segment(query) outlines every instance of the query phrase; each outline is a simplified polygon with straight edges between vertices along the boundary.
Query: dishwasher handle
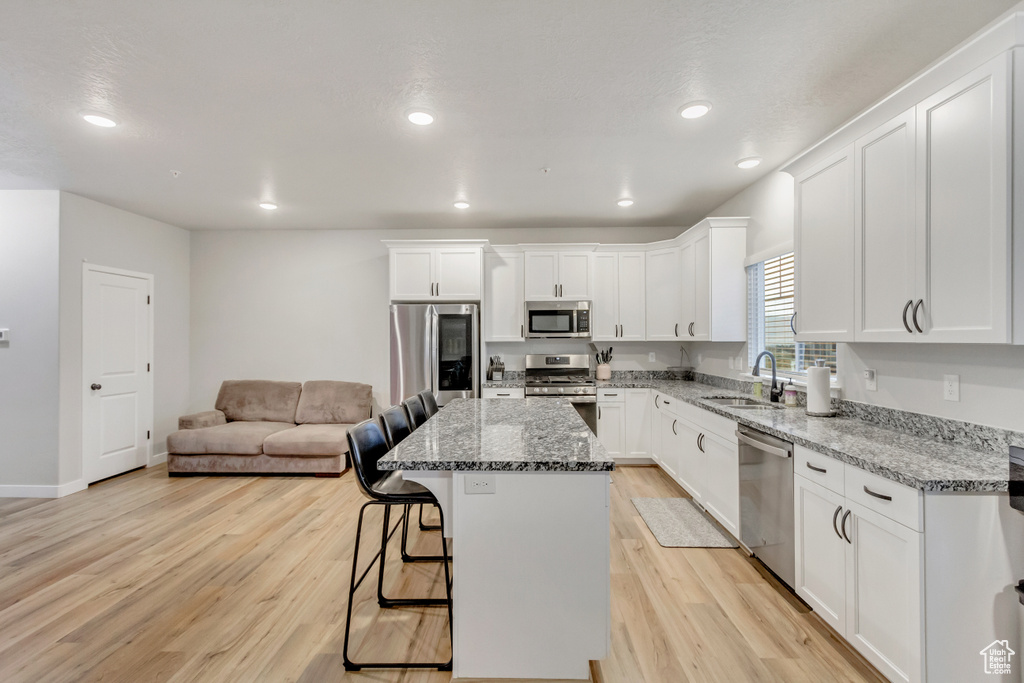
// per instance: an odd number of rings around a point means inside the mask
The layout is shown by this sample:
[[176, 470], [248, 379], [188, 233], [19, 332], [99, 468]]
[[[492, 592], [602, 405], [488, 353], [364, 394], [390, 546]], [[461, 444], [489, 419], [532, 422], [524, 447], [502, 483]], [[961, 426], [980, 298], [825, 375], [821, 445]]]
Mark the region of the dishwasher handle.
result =
[[763, 452], [783, 458], [789, 458], [793, 456], [792, 448], [783, 448], [767, 443], [755, 438], [751, 437], [747, 433], [737, 430], [735, 434], [740, 443], [745, 444]]

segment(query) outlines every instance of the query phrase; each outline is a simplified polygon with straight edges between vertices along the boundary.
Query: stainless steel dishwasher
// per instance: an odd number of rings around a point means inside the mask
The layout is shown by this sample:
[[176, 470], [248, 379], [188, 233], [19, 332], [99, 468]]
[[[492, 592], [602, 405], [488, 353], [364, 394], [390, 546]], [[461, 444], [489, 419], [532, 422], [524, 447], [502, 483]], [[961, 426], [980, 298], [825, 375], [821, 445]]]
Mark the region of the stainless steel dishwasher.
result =
[[739, 443], [740, 517], [740, 541], [754, 556], [758, 558], [777, 576], [792, 589], [795, 579], [793, 469], [793, 444], [744, 426], [739, 426], [736, 433]]

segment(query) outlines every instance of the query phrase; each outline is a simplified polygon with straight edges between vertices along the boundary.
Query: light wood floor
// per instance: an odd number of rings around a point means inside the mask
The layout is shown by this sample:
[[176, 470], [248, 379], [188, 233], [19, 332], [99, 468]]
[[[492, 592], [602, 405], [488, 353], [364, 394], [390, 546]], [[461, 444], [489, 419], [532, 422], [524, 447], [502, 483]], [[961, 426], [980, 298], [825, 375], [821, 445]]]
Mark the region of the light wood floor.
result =
[[[0, 499], [0, 681], [212, 681], [303, 681], [445, 682], [449, 673], [397, 670], [345, 674], [341, 653], [356, 514], [363, 501], [349, 473], [340, 479], [290, 478], [168, 478], [163, 467], [129, 473], [59, 500]], [[592, 668], [595, 680], [606, 682], [777, 681], [781, 683], [882, 680], [798, 602], [739, 551], [718, 549], [664, 549], [657, 544], [629, 501], [632, 496], [683, 496], [681, 490], [656, 468], [621, 468], [612, 475], [612, 653]], [[357, 593], [353, 631], [354, 658], [447, 658], [450, 646], [444, 608], [378, 610], [370, 578]], [[403, 565], [389, 559], [386, 586], [391, 595], [443, 595], [438, 564]], [[362, 565], [379, 543], [379, 512], [373, 512], [364, 538]], [[433, 553], [439, 548], [437, 532], [414, 535], [415, 551]]]

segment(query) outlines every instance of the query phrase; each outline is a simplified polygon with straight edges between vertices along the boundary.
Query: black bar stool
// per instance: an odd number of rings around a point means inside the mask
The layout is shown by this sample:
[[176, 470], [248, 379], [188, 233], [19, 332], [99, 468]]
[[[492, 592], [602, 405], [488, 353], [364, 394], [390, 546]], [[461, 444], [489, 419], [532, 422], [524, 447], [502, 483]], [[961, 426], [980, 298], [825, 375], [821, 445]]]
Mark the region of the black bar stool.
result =
[[[379, 417], [383, 427], [383, 431], [389, 450], [395, 447], [412, 432], [405, 409], [401, 406], [392, 406], [381, 413]], [[403, 526], [402, 531], [401, 553], [403, 562], [439, 562], [443, 560], [443, 556], [434, 556], [412, 555], [407, 552], [409, 519], [412, 506], [406, 506], [402, 522]], [[419, 505], [419, 525], [421, 530], [440, 530], [440, 525], [424, 525], [422, 521], [423, 512], [423, 505]]]
[[[423, 394], [430, 394], [430, 400], [435, 407], [436, 414], [436, 402], [429, 390], [425, 390], [419, 394], [408, 398], [403, 403], [408, 415], [411, 428], [413, 431], [426, 422], [432, 414], [426, 410]], [[437, 530], [441, 528], [440, 525], [428, 525], [423, 522], [423, 507], [420, 505], [418, 516], [419, 528], [424, 531], [429, 530]]]
[[426, 415], [428, 419], [438, 412], [438, 406], [434, 394], [429, 390], [423, 390], [418, 395], [423, 403]]
[[[446, 662], [391, 662], [357, 663], [350, 659], [348, 653], [354, 593], [369, 573], [375, 562], [380, 562], [377, 588], [378, 604], [383, 608], [406, 606], [447, 606], [450, 637], [452, 632], [452, 602], [446, 538], [442, 537], [446, 598], [389, 598], [382, 594], [387, 544], [398, 528], [390, 529], [391, 506], [400, 505], [405, 509], [414, 504], [431, 504], [437, 507], [443, 523], [443, 513], [435, 498], [428, 489], [414, 482], [405, 481], [399, 471], [384, 472], [377, 469], [377, 461], [388, 452], [387, 442], [378, 422], [371, 419], [362, 422], [350, 429], [347, 436], [356, 481], [361, 491], [369, 500], [360, 508], [353, 556], [343, 651], [344, 668], [348, 671], [358, 671], [364, 668], [433, 668], [449, 672], [453, 666], [451, 658]], [[381, 536], [381, 548], [357, 581], [357, 565], [363, 518], [367, 508], [374, 505], [384, 506], [384, 517]]]
[[428, 418], [422, 399], [417, 394], [403, 401], [403, 405], [407, 412], [412, 429], [414, 430], [426, 422]]

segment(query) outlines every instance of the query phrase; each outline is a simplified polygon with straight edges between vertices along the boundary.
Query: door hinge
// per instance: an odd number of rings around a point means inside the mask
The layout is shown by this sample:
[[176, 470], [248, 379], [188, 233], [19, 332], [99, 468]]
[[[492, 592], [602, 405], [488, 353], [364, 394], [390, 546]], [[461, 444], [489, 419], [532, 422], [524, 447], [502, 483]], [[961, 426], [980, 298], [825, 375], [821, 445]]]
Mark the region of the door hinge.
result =
[[147, 295], [147, 304], [150, 304], [151, 302], [151, 296], [149, 295]]
[[148, 441], [151, 437], [151, 433], [148, 429], [147, 431], [147, 439]]

